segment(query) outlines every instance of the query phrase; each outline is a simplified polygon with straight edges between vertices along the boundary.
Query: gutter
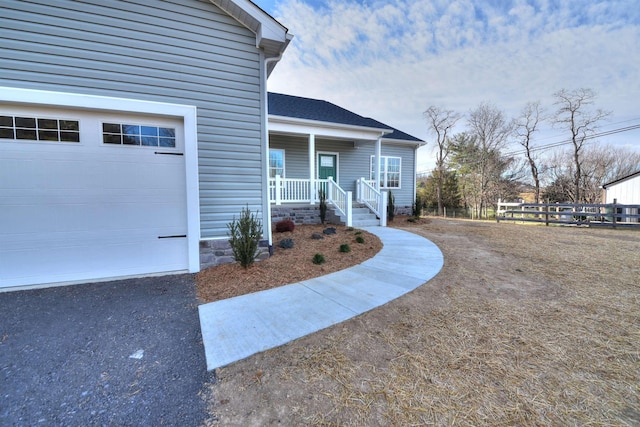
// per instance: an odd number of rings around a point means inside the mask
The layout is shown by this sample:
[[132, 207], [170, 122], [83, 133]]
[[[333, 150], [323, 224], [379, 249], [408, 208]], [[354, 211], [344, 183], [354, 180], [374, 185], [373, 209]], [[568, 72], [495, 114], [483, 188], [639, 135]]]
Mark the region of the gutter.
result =
[[266, 165], [263, 172], [263, 176], [264, 182], [263, 189], [266, 199], [266, 214], [265, 216], [267, 224], [262, 228], [266, 229], [269, 249], [269, 256], [273, 255], [273, 246], [271, 212], [271, 203], [269, 199], [269, 170], [268, 166], [269, 162], [269, 144], [268, 105], [268, 92], [266, 86], [269, 73], [269, 69], [268, 65], [271, 63], [276, 63], [281, 60], [284, 52], [285, 45], [283, 49], [278, 56], [264, 59], [264, 73], [263, 77], [264, 85], [263, 95], [264, 94], [263, 104], [264, 116], [262, 126], [264, 134], [263, 135], [265, 154], [264, 165]]

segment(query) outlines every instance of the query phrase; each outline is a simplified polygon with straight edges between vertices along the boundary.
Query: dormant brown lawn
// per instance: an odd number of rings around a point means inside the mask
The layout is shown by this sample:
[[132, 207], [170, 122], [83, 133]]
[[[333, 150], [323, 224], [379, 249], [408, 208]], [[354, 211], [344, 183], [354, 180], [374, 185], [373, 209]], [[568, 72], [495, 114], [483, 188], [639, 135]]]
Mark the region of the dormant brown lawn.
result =
[[537, 426], [542, 425], [637, 425], [640, 421], [640, 232], [632, 230], [609, 230], [432, 219], [429, 223], [414, 226], [400, 218], [393, 224], [428, 238], [441, 247], [446, 262], [440, 274], [413, 292], [373, 311], [273, 350], [259, 354], [216, 371], [219, 382], [211, 387], [209, 398], [212, 425], [443, 425]]

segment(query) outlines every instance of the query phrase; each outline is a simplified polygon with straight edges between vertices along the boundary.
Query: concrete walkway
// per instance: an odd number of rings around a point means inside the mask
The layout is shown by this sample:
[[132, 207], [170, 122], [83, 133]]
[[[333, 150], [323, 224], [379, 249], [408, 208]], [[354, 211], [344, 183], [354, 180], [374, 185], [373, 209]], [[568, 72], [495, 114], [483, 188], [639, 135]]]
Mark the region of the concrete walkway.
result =
[[443, 256], [435, 244], [420, 236], [398, 229], [383, 227], [369, 227], [363, 229], [380, 237], [384, 247], [376, 256], [354, 267], [320, 277], [285, 286], [206, 304], [198, 306], [208, 371], [240, 360], [259, 352], [273, 348], [343, 321], [382, 305], [411, 291], [434, 277], [443, 266]]

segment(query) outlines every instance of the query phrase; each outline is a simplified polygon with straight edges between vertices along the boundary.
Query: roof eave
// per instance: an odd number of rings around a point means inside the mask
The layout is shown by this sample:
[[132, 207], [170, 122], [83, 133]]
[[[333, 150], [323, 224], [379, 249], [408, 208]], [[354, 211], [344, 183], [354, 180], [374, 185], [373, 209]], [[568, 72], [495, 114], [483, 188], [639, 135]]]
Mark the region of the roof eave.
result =
[[[276, 58], [282, 55], [293, 37], [292, 35], [288, 33], [288, 29], [250, 0], [208, 0], [224, 11], [256, 35], [256, 46], [264, 51], [266, 58]], [[272, 70], [275, 65], [275, 61], [269, 65]]]
[[392, 133], [395, 130], [387, 128], [377, 128], [362, 126], [345, 124], [333, 122], [320, 121], [316, 120], [275, 115], [269, 114], [267, 119], [271, 122], [284, 123], [289, 123], [299, 125], [307, 125], [311, 127], [334, 128], [349, 130], [354, 130], [377, 133], [381, 136]]
[[404, 139], [388, 138], [384, 138], [383, 136], [383, 142], [394, 144], [412, 145], [417, 146], [423, 146], [427, 144], [427, 142], [420, 140], [410, 140]]
[[637, 176], [640, 176], [640, 170], [629, 175], [620, 178], [610, 182], [602, 185], [602, 188], [606, 189], [608, 187], [612, 185], [617, 184], [622, 182], [633, 178]]

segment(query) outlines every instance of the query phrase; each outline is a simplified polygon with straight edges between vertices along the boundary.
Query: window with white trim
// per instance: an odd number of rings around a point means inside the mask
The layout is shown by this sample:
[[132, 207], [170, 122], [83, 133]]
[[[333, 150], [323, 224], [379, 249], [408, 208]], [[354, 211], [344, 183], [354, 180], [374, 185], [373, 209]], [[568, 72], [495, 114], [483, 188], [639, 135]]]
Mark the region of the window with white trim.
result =
[[75, 120], [12, 116], [6, 116], [2, 115], [0, 118], [0, 139], [8, 139], [38, 141], [69, 142], [74, 142], [76, 143], [80, 141], [79, 128], [79, 121]]
[[[381, 175], [378, 181], [378, 188], [400, 188], [401, 176], [401, 157], [381, 156], [380, 159], [380, 167]], [[371, 156], [370, 166], [371, 164], [370, 173], [370, 179], [375, 180], [376, 172], [374, 165], [375, 156]]]
[[285, 155], [285, 151], [281, 149], [269, 149], [269, 177], [274, 178], [278, 175], [283, 178], [285, 177], [285, 160], [284, 162]]

